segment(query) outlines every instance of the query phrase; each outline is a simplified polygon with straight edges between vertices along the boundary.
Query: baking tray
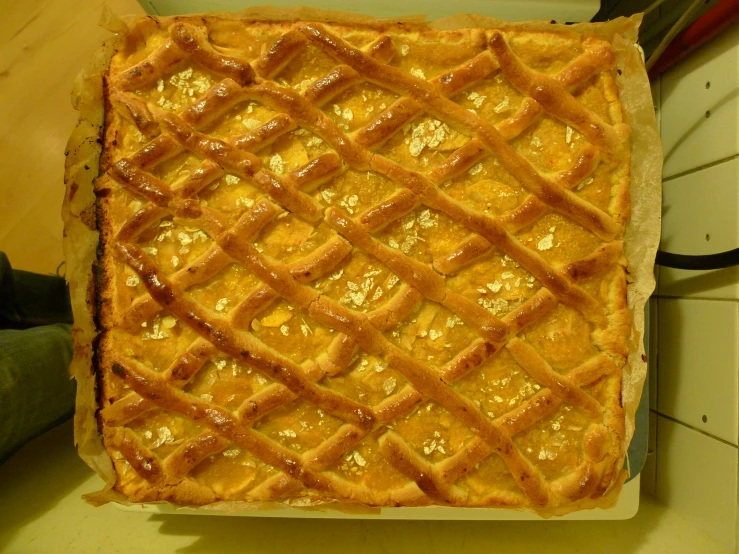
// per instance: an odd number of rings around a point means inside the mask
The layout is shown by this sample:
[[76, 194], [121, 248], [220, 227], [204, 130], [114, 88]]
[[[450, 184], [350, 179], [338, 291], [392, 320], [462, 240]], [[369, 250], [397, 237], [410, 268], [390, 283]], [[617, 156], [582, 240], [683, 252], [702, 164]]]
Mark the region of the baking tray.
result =
[[[590, 21], [600, 8], [600, 0], [538, 0], [534, 2], [518, 0], [464, 0], [456, 2], [428, 2], [424, 0], [407, 0], [401, 3], [394, 0], [372, 0], [371, 4], [358, 0], [321, 0], [320, 7], [323, 9], [366, 14], [381, 18], [389, 18], [425, 13], [428, 19], [434, 19], [451, 16], [461, 13], [474, 13], [511, 21], [523, 21], [540, 19], [547, 20], [554, 19], [561, 22], [573, 22]], [[137, 0], [148, 14], [161, 16], [178, 15], [216, 11], [239, 11], [256, 5], [244, 0]], [[306, 4], [305, 0], [270, 0], [269, 4], [276, 7], [298, 7]]]
[[[325, 511], [287, 507], [269, 510], [245, 510], [228, 513], [218, 510], [199, 508], [178, 507], [168, 503], [153, 503], [124, 505], [115, 503], [123, 511], [156, 514], [207, 515], [224, 515], [254, 517], [326, 519], [430, 520], [546, 520], [536, 513], [492, 508], [456, 508], [439, 506], [421, 507], [398, 507], [380, 508], [376, 512], [362, 513], [345, 513], [337, 510]], [[646, 461], [648, 440], [649, 382], [648, 376], [644, 382], [639, 405], [635, 415], [635, 430], [627, 452], [624, 468], [629, 474], [616, 505], [609, 509], [598, 508], [574, 512], [553, 518], [555, 520], [623, 520], [632, 518], [639, 509], [640, 473]], [[216, 3], [219, 9], [232, 9], [241, 4], [236, 0], [193, 0], [187, 3], [187, 10], [181, 4], [175, 5], [168, 0], [138, 0], [148, 13], [156, 15], [167, 15], [171, 13], [189, 13], [213, 10]], [[649, 302], [645, 306], [644, 344], [647, 357], [657, 354], [649, 352]], [[499, 16], [494, 6], [514, 4], [505, 0], [486, 0], [486, 9], [481, 10]], [[571, 5], [570, 1], [547, 0], [547, 8], [551, 9], [553, 5]], [[562, 18], [569, 21], [588, 19], [582, 17]], [[454, 5], [454, 14], [460, 11], [459, 5]], [[520, 19], [509, 14], [507, 19]], [[294, 5], [288, 0], [285, 5]], [[407, 5], [403, 9], [407, 14]], [[344, 10], [353, 11], [344, 6]], [[523, 19], [531, 19], [530, 15]]]

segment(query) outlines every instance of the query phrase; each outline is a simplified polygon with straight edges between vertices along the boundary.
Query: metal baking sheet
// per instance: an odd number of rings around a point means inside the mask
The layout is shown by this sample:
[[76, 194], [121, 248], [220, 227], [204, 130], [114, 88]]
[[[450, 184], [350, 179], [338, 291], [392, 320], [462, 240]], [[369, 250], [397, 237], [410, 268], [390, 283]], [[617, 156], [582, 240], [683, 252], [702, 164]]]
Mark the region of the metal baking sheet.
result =
[[[371, 15], [375, 17], [386, 18], [416, 14], [426, 14], [428, 19], [432, 19], [451, 16], [460, 13], [474, 13], [512, 21], [523, 21], [540, 19], [549, 20], [553, 19], [559, 22], [575, 22], [590, 21], [600, 8], [600, 0], [542, 0], [532, 1], [510, 0], [464, 0], [460, 2], [427, 2], [423, 0], [412, 0], [400, 3], [393, 0], [374, 0], [370, 3], [354, 0], [322, 0], [311, 4], [315, 7]], [[140, 5], [151, 15], [175, 15], [216, 11], [238, 11], [255, 5], [243, 0], [138, 0]], [[303, 0], [271, 0], [268, 4], [278, 7], [296, 7], [306, 5]]]

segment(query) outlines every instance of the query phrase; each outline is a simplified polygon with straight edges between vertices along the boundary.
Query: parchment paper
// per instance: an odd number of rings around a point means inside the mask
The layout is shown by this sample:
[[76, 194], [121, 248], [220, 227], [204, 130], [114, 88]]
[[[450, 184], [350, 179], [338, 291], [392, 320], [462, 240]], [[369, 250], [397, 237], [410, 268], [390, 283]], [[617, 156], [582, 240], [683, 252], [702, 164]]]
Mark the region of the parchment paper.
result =
[[[131, 504], [123, 495], [114, 491], [115, 473], [98, 431], [96, 381], [92, 361], [95, 336], [94, 309], [95, 264], [98, 233], [96, 229], [93, 179], [98, 175], [103, 123], [102, 74], [107, 68], [117, 42], [134, 18], [118, 16], [106, 8], [100, 23], [114, 34], [93, 56], [76, 81], [72, 97], [73, 104], [80, 114], [79, 122], [68, 143], [65, 173], [66, 193], [63, 207], [64, 231], [64, 247], [75, 321], [73, 330], [74, 354], [70, 370], [78, 385], [75, 418], [75, 442], [84, 461], [102, 477], [106, 484], [103, 490], [84, 496], [88, 502], [98, 505], [111, 501]], [[512, 23], [478, 15], [464, 14], [427, 22], [430, 27], [442, 30], [475, 27], [504, 29], [577, 31], [592, 33], [612, 43], [616, 52], [617, 82], [621, 102], [631, 129], [631, 197], [632, 215], [626, 229], [625, 248], [629, 274], [628, 303], [634, 322], [630, 353], [623, 371], [622, 399], [626, 417], [626, 429], [623, 451], [627, 449], [633, 435], [635, 416], [647, 372], [647, 365], [642, 338], [644, 330], [644, 307], [655, 286], [653, 270], [661, 229], [661, 188], [662, 152], [649, 84], [642, 57], [636, 45], [641, 14], [604, 23], [584, 23], [566, 26], [537, 21]], [[306, 8], [253, 7], [238, 14], [218, 13], [220, 17], [256, 20], [304, 20], [341, 23], [381, 23], [389, 21], [355, 14]], [[378, 509], [339, 503], [302, 505], [300, 501], [285, 503], [218, 502], [203, 508], [225, 511], [276, 509], [287, 505], [315, 510], [337, 510], [353, 513], [377, 513]], [[580, 508], [613, 505], [617, 494], [609, 494], [600, 502], [580, 504]], [[419, 24], [426, 19], [421, 15], [391, 20]], [[429, 519], [434, 518], [433, 507], [429, 507]]]

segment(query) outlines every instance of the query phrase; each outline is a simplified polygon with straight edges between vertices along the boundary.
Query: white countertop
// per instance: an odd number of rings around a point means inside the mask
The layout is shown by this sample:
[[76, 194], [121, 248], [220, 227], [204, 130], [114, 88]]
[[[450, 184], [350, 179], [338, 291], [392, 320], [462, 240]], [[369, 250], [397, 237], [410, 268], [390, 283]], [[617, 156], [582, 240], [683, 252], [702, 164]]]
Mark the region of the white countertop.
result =
[[180, 515], [156, 515], [123, 511], [111, 504], [96, 509], [80, 499], [84, 493], [99, 490], [102, 481], [79, 459], [72, 443], [72, 426], [70, 421], [33, 440], [0, 468], [0, 552], [14, 553], [169, 552], [229, 552], [352, 554], [363, 552], [447, 553], [464, 548], [465, 554], [491, 551], [504, 544], [506, 554], [529, 553], [546, 548], [546, 554], [588, 552], [641, 553], [724, 552], [720, 545], [675, 513], [648, 496], [642, 496], [640, 509], [636, 517], [627, 521], [547, 522], [322, 520]]

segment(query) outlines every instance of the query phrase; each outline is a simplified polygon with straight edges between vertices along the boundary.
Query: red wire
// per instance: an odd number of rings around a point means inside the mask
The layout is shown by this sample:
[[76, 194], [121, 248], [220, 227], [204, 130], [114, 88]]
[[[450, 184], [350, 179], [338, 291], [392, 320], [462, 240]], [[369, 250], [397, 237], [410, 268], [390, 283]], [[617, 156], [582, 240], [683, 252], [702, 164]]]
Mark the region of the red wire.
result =
[[718, 34], [730, 25], [739, 19], [739, 0], [722, 0], [708, 11], [674, 39], [653, 66], [648, 73], [650, 79], [654, 78], [679, 61], [698, 47]]

